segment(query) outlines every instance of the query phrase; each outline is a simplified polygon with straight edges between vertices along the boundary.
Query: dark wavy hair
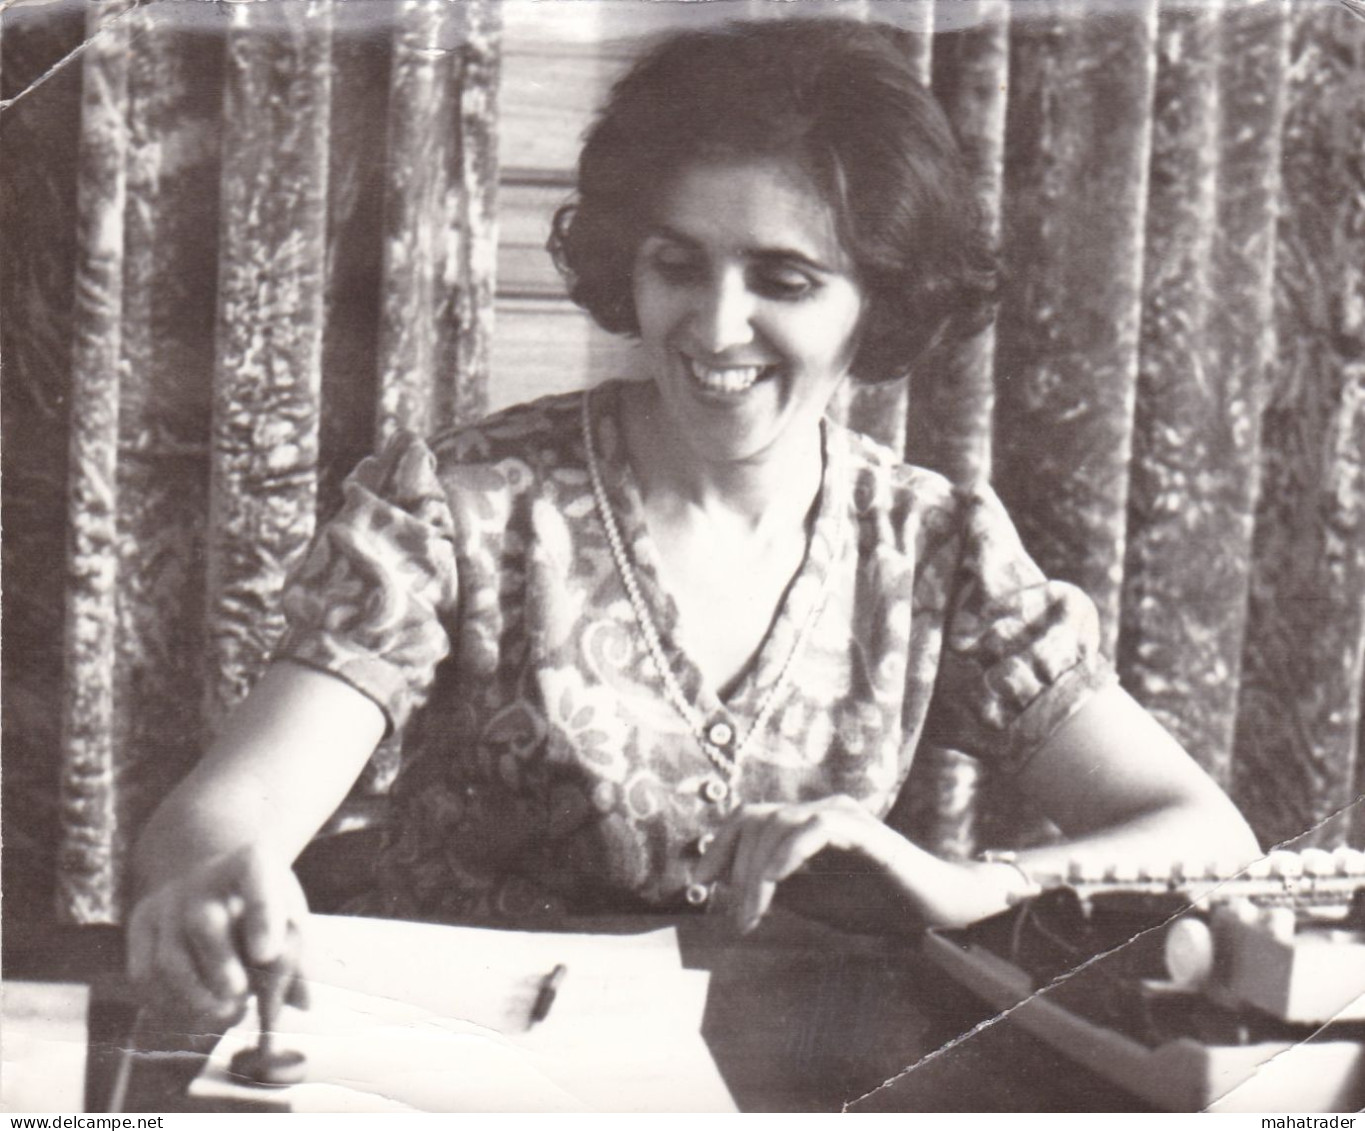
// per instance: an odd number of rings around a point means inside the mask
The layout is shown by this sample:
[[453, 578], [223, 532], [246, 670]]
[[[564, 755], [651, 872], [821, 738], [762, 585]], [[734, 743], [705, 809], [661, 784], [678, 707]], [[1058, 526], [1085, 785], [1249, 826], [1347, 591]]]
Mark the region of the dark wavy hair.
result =
[[687, 164], [759, 155], [796, 156], [834, 210], [838, 233], [870, 301], [852, 371], [857, 379], [873, 382], [899, 378], [929, 347], [970, 335], [988, 323], [994, 312], [997, 260], [952, 130], [934, 98], [914, 76], [907, 33], [883, 24], [811, 18], [734, 24], [671, 35], [653, 47], [619, 80], [588, 133], [579, 159], [577, 197], [556, 212], [548, 247], [573, 299], [609, 332], [635, 336], [639, 331], [631, 287], [635, 253], [669, 184]]

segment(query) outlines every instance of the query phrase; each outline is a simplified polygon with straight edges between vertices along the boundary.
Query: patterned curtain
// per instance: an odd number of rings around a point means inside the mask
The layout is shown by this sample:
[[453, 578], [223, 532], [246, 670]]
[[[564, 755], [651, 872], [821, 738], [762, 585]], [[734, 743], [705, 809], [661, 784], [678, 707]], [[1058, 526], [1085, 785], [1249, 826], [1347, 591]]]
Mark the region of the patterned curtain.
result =
[[[986, 205], [1000, 225], [1008, 282], [995, 335], [917, 374], [909, 398], [909, 458], [961, 477], [988, 467], [1033, 554], [1048, 574], [1078, 583], [1096, 599], [1124, 684], [1171, 729], [1244, 809], [1264, 843], [1334, 844], [1365, 839], [1365, 767], [1360, 758], [1365, 651], [1365, 20], [1344, 5], [1231, 0], [1204, 4], [937, 5], [936, 14], [980, 19], [975, 27], [933, 39], [933, 80], [981, 170]], [[974, 762], [941, 750], [921, 766], [935, 805], [924, 827], [944, 851], [967, 851], [977, 839], [1017, 838], [1030, 826], [978, 783]]]
[[[60, 915], [81, 922], [118, 917], [127, 845], [146, 815], [196, 756], [217, 723], [250, 685], [279, 630], [276, 594], [343, 472], [393, 427], [421, 421], [426, 428], [479, 417], [486, 399], [492, 311], [499, 7], [490, 0], [354, 5], [320, 1], [194, 5], [105, 0], [37, 13], [6, 12], [4, 137], [8, 228], [19, 216], [42, 230], [12, 237], [21, 250], [6, 278], [5, 358], [19, 370], [6, 416], [6, 515], [19, 527], [6, 545], [6, 588], [24, 586], [6, 646], [6, 771], [6, 831], [21, 829], [30, 869], [50, 866]], [[38, 798], [43, 815], [26, 819], [19, 798]], [[61, 563], [60, 507], [65, 514], [66, 577]], [[34, 887], [23, 874], [12, 891]]]
[[[4, 379], [4, 799], [6, 911], [102, 922], [119, 917], [127, 842], [258, 671], [277, 629], [275, 594], [346, 469], [394, 428], [475, 419], [491, 400], [499, 75], [500, 0], [59, 3], [4, 10], [0, 116], [0, 292]], [[1042, 566], [1094, 595], [1125, 682], [1235, 796], [1265, 842], [1365, 843], [1361, 747], [1365, 649], [1365, 24], [1347, 5], [1266, 0], [1005, 3], [1001, 0], [841, 2], [838, 15], [869, 14], [918, 30], [916, 61], [943, 99], [978, 173], [982, 203], [999, 233], [1009, 274], [997, 329], [922, 367], [909, 385], [845, 405], [850, 420], [954, 477], [990, 472]], [[918, 829], [941, 852], [1037, 833], [1034, 821], [1003, 805], [964, 755], [936, 750], [917, 769]], [[749, 0], [747, 14], [787, 19], [791, 5]], [[395, 762], [386, 752], [366, 785], [382, 790]]]

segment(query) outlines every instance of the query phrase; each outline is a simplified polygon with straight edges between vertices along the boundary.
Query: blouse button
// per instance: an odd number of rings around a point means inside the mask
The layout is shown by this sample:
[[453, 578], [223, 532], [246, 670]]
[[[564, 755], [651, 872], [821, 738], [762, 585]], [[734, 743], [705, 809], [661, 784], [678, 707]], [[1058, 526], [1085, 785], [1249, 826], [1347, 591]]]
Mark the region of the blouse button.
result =
[[724, 721], [716, 721], [707, 728], [707, 739], [712, 745], [722, 748], [729, 747], [735, 736], [734, 729], [730, 724]]
[[717, 804], [725, 800], [729, 791], [727, 784], [719, 778], [713, 777], [707, 779], [703, 785], [702, 790], [703, 797], [709, 802]]
[[698, 856], [705, 855], [714, 843], [716, 838], [716, 834], [711, 832], [706, 832], [699, 835], [695, 843], [695, 851]]
[[707, 902], [710, 896], [710, 890], [708, 886], [697, 881], [688, 885], [685, 891], [685, 899], [688, 904], [694, 906], [702, 906]]

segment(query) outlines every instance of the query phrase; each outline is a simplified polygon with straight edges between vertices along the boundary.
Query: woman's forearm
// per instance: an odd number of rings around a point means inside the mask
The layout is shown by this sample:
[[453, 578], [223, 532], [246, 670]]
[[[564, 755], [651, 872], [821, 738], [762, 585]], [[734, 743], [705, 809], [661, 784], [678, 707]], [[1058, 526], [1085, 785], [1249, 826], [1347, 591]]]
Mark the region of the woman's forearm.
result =
[[1176, 805], [1134, 818], [1122, 824], [1053, 844], [1020, 851], [1016, 857], [1019, 867], [1039, 881], [1065, 878], [1075, 869], [1087, 877], [1101, 878], [1107, 869], [1117, 865], [1131, 873], [1141, 866], [1161, 873], [1180, 863], [1191, 876], [1207, 871], [1225, 876], [1234, 872], [1262, 855], [1256, 839], [1238, 812], [1225, 800], [1214, 798], [1195, 804]]
[[134, 892], [140, 896], [207, 860], [251, 844], [290, 864], [343, 799], [384, 733], [384, 716], [370, 699], [335, 677], [294, 664], [272, 666], [230, 719], [203, 759], [163, 802], [146, 826], [133, 854]]
[[133, 895], [136, 899], [213, 858], [251, 844], [260, 844], [270, 836], [270, 814], [257, 791], [235, 789], [219, 775], [196, 776], [195, 770], [165, 799], [148, 822], [138, 840], [132, 856]]
[[1217, 797], [1184, 806], [1169, 806], [1088, 835], [1011, 854], [1011, 862], [992, 860], [952, 861], [937, 857], [887, 827], [857, 853], [825, 852], [785, 882], [780, 901], [791, 909], [852, 930], [885, 934], [913, 934], [927, 926], [962, 926], [1005, 910], [1017, 899], [1036, 893], [1040, 885], [1066, 877], [1073, 863], [1097, 878], [1113, 865], [1133, 870], [1142, 863], [1163, 872], [1179, 860], [1201, 870], [1214, 865], [1227, 873], [1258, 857], [1259, 849], [1248, 827], [1231, 804]]

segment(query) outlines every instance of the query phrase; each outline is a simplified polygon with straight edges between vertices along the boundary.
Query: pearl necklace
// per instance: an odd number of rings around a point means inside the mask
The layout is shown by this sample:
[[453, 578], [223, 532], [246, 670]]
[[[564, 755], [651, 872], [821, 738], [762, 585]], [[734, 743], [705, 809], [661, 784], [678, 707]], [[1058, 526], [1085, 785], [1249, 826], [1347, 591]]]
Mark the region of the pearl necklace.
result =
[[730, 754], [727, 749], [736, 741], [732, 727], [722, 721], [707, 725], [706, 719], [686, 695], [668, 659], [655, 624], [641, 592], [606, 493], [595, 451], [590, 408], [590, 392], [584, 391], [581, 416], [586, 459], [595, 503], [603, 524], [611, 554], [628, 597], [649, 656], [665, 690], [669, 702], [688, 725], [703, 752], [726, 779], [734, 780], [746, 749], [764, 729], [788, 687], [793, 668], [826, 604], [836, 562], [842, 550], [843, 522], [837, 529], [833, 556], [822, 585], [773, 684], [761, 702], [752, 726]]

